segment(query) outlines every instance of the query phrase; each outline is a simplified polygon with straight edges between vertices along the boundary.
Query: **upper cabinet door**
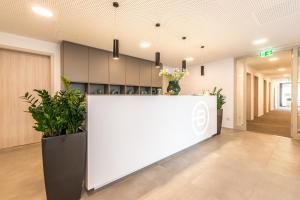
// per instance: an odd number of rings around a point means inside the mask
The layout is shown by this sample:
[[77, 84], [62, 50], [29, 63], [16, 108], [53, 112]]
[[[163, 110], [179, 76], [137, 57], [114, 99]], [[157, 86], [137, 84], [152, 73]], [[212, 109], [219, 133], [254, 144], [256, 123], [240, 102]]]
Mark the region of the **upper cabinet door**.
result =
[[151, 78], [152, 74], [152, 62], [148, 61], [143, 61], [145, 60], [141, 61], [140, 72], [140, 86], [152, 87], [151, 86], [151, 82], [152, 82]]
[[87, 83], [88, 81], [88, 47], [83, 46], [67, 42], [63, 42], [63, 72], [64, 76], [70, 80], [72, 82], [83, 82]]
[[162, 87], [162, 77], [159, 76], [160, 68], [156, 68], [156, 66], [154, 66], [153, 62], [152, 64], [152, 68], [151, 66], [152, 70], [152, 87]]
[[109, 53], [104, 51], [92, 48], [90, 48], [89, 51], [89, 82], [91, 83], [108, 84], [109, 82], [109, 60], [108, 62], [109, 57]]
[[113, 53], [110, 53], [109, 58], [109, 72], [110, 84], [121, 85], [125, 85], [125, 79], [126, 61], [126, 57], [124, 56], [119, 56], [121, 57], [117, 60], [114, 60], [112, 54]]
[[135, 86], [139, 86], [140, 82], [140, 68], [141, 60], [137, 59], [138, 58], [127, 57], [126, 60], [126, 84], [129, 85]]

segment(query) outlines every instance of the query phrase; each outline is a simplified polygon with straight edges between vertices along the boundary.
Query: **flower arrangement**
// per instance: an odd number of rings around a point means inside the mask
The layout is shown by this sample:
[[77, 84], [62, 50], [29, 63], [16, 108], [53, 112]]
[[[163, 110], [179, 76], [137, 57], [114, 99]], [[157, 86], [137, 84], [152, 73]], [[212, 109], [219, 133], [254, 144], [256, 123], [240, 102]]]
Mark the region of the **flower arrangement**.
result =
[[179, 80], [180, 80], [189, 74], [190, 73], [186, 70], [180, 70], [176, 68], [176, 69], [173, 70], [173, 72], [170, 72], [166, 69], [162, 69], [159, 74], [159, 76], [162, 76], [166, 78], [169, 82], [169, 84], [167, 88], [167, 94], [172, 95], [179, 95], [181, 89], [179, 85]]
[[162, 69], [159, 74], [159, 76], [163, 76], [164, 77], [169, 81], [178, 81], [185, 77], [185, 76], [189, 75], [189, 72], [186, 70], [180, 70], [176, 68], [172, 71], [174, 72], [169, 72], [168, 69]]

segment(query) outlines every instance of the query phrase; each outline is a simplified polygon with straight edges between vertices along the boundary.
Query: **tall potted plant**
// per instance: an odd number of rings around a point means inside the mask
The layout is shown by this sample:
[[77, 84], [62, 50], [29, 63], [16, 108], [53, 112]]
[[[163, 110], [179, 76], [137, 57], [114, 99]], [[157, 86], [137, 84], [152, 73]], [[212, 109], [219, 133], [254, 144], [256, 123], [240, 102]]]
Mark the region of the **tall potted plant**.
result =
[[52, 97], [46, 90], [34, 90], [38, 97], [35, 96], [27, 92], [22, 98], [29, 104], [28, 111], [32, 116], [35, 121], [34, 129], [42, 133], [42, 151], [44, 175], [47, 199], [50, 200], [76, 200], [80, 199], [85, 171], [86, 147], [86, 133], [82, 127], [86, 112], [85, 97], [79, 90], [70, 88], [70, 82], [62, 76], [65, 89], [58, 92]]
[[213, 91], [209, 94], [212, 95], [213, 95], [217, 97], [217, 135], [221, 133], [222, 122], [223, 116], [223, 105], [226, 103], [225, 100], [226, 97], [222, 94], [221, 95], [222, 88], [218, 89], [216, 88], [218, 87], [214, 87]]
[[162, 69], [159, 74], [159, 76], [162, 76], [166, 78], [169, 82], [167, 89], [167, 93], [170, 95], [179, 95], [179, 94], [181, 90], [179, 83], [180, 80], [189, 74], [187, 70], [182, 70], [176, 69], [175, 68], [173, 72], [170, 72], [166, 69]]

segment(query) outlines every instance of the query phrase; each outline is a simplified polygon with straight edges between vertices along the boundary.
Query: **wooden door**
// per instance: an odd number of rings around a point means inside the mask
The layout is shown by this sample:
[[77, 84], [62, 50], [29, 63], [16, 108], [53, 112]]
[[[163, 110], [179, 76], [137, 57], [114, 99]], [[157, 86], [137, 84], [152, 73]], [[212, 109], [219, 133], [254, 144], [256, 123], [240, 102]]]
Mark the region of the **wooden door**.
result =
[[251, 85], [252, 83], [251, 78], [251, 74], [249, 73], [247, 73], [247, 92], [246, 90], [247, 94], [247, 111], [246, 109], [247, 115], [247, 120], [251, 120], [251, 105], [252, 107], [251, 103], [252, 105], [251, 89], [252, 88]]
[[264, 109], [264, 114], [267, 113], [267, 82], [268, 81], [264, 80], [264, 99], [263, 103]]
[[258, 100], [259, 96], [257, 95], [259, 95], [258, 90], [258, 83], [259, 85], [258, 81], [258, 77], [255, 76], [254, 79], [254, 117], [258, 117]]
[[41, 134], [35, 131], [32, 127], [34, 123], [31, 114], [24, 112], [28, 106], [23, 100], [19, 98], [19, 97], [24, 95], [26, 91], [32, 92], [33, 89], [46, 89], [50, 91], [51, 80], [50, 79], [51, 76], [50, 57], [39, 55], [1, 49], [0, 50], [0, 124], [0, 148], [4, 148], [33, 143], [40, 142]]

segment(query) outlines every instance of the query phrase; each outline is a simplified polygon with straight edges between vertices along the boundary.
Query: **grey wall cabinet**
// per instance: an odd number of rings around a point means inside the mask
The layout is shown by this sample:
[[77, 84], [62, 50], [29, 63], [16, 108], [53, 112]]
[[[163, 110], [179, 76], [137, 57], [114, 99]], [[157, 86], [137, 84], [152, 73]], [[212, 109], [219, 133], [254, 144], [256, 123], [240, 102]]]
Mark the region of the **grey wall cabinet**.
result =
[[140, 70], [141, 60], [136, 58], [128, 57], [126, 59], [126, 85], [137, 86], [139, 86], [140, 82]]
[[89, 83], [108, 84], [109, 82], [109, 53], [104, 51], [92, 48], [90, 48], [89, 51]]
[[62, 51], [63, 49], [63, 72], [64, 76], [70, 80], [72, 82], [88, 82], [88, 67], [89, 63], [88, 59], [88, 54], [89, 48], [84, 46], [79, 45], [67, 42], [65, 42], [64, 41]]
[[140, 86], [152, 87], [151, 86], [152, 78], [151, 80], [152, 74], [152, 67], [153, 63], [149, 61], [143, 61], [145, 60], [141, 61], [140, 70]]
[[110, 52], [109, 59], [109, 72], [110, 84], [123, 85], [125, 85], [126, 61], [126, 57], [124, 56], [120, 56], [120, 59], [116, 60], [114, 60], [112, 55]]
[[153, 63], [152, 66], [152, 87], [162, 87], [162, 77], [159, 76], [160, 68], [156, 68]]

